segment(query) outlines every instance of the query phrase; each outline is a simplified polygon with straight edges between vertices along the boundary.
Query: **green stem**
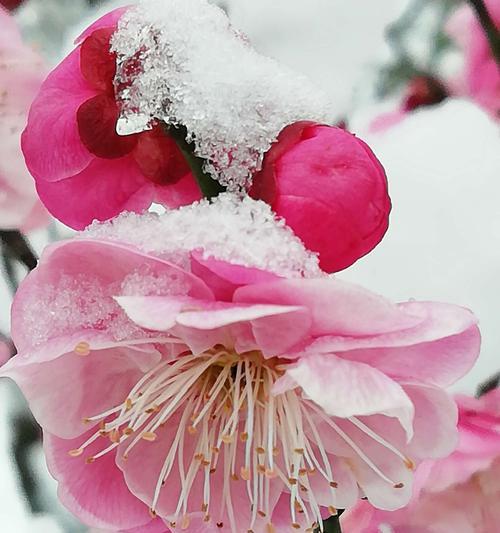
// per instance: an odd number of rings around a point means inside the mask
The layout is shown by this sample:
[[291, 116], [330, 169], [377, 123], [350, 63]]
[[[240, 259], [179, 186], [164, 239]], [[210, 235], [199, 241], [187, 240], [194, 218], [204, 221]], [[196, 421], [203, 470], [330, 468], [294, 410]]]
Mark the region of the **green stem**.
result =
[[167, 130], [169, 136], [174, 139], [178, 147], [184, 156], [197, 182], [204, 197], [210, 199], [216, 197], [221, 193], [225, 191], [224, 187], [210, 176], [203, 171], [204, 160], [194, 154], [194, 147], [192, 143], [188, 143], [186, 139], [187, 132], [185, 127], [170, 127]]
[[497, 64], [500, 68], [500, 32], [497, 28], [483, 0], [468, 0], [475, 11], [478, 19], [484, 31]]

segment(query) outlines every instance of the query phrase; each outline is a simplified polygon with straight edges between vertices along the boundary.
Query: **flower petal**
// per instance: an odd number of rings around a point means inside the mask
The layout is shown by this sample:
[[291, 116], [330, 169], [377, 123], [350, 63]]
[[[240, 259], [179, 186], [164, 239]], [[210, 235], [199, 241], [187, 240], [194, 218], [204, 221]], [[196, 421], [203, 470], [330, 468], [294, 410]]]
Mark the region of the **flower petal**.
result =
[[43, 181], [37, 181], [37, 190], [41, 199], [52, 215], [71, 227], [79, 230], [83, 229], [95, 220], [105, 221], [126, 210], [138, 212], [143, 212], [150, 206], [153, 199], [154, 187], [144, 179], [134, 160], [129, 156], [114, 160], [100, 159], [96, 158], [80, 173], [54, 183]]
[[[327, 355], [317, 354], [301, 359], [295, 364], [287, 369], [286, 374], [288, 378], [292, 378], [296, 384], [301, 387], [305, 395], [322, 408], [327, 415], [344, 418], [377, 414], [383, 414], [390, 417], [396, 417], [411, 436], [414, 410], [410, 399], [400, 385], [378, 370], [365, 364], [352, 361], [347, 361], [333, 355]], [[329, 394], [324, 393], [334, 386], [334, 393]]]
[[[117, 464], [123, 471], [127, 485], [132, 492], [149, 506], [153, 504], [155, 489], [163, 465], [178, 431], [186, 426], [186, 421], [182, 421], [181, 416], [175, 415], [167, 424], [156, 431], [157, 437], [154, 442], [141, 441], [128, 452], [127, 459], [123, 459], [123, 453], [128, 443], [121, 444], [117, 456]], [[230, 479], [230, 462], [225, 465], [221, 458], [215, 471], [210, 476], [211, 491], [209, 512], [211, 519], [204, 529], [199, 528], [200, 524], [195, 514], [191, 530], [191, 522], [186, 531], [191, 533], [198, 532], [220, 531], [224, 533], [248, 529], [245, 525], [250, 523], [250, 506], [246, 483], [242, 482], [236, 483]], [[162, 519], [172, 520], [174, 516], [182, 487], [179, 460], [177, 460], [172, 469], [160, 494], [155, 510]], [[204, 473], [200, 470], [190, 488], [189, 499], [191, 508], [201, 508], [204, 502]], [[188, 472], [190, 464], [197, 452], [197, 439], [186, 434], [181, 442], [184, 472]], [[274, 478], [270, 483], [270, 508], [273, 509], [281, 492], [281, 482]], [[230, 499], [236, 520], [235, 524], [244, 526], [231, 529], [231, 520], [222, 504], [224, 496]], [[268, 519], [258, 516], [254, 530], [261, 531]], [[244, 449], [240, 446], [237, 453], [236, 464], [244, 464]], [[214, 527], [216, 523], [223, 523], [222, 527]], [[225, 483], [232, 484], [224, 490]], [[199, 502], [199, 506], [193, 502]]]
[[353, 337], [326, 336], [318, 339], [305, 349], [303, 353], [331, 353], [342, 354], [343, 358], [366, 363], [389, 375], [413, 380], [417, 380], [440, 386], [448, 386], [465, 374], [473, 365], [479, 353], [480, 343], [480, 334], [476, 324], [477, 320], [469, 310], [456, 306], [438, 303], [424, 302], [400, 304], [400, 308], [407, 309], [411, 314], [423, 316], [422, 322], [415, 327], [380, 335], [351, 338]]
[[202, 253], [198, 251], [191, 252], [191, 269], [193, 273], [205, 281], [212, 289], [218, 300], [231, 301], [234, 293], [238, 287], [277, 280], [279, 277], [272, 273], [255, 268], [251, 268], [218, 260], [212, 257], [204, 258]]
[[[20, 353], [31, 350], [34, 344], [33, 329], [41, 325], [32, 321], [38, 321], [38, 316], [33, 314], [33, 307], [48, 288], [58, 285], [60, 279], [65, 276], [74, 279], [84, 277], [92, 279], [94, 284], [107, 288], [112, 294], [120, 292], [121, 283], [134, 272], [147, 272], [149, 276], [155, 276], [161, 280], [163, 276], [167, 281], [174, 277], [186, 292], [191, 296], [208, 300], [213, 298], [212, 293], [202, 281], [188, 272], [162, 259], [142, 253], [135, 248], [121, 243], [80, 238], [80, 239], [60, 242], [47, 247], [43, 253], [38, 267], [28, 275], [19, 288], [12, 310], [12, 337]], [[162, 285], [167, 293], [171, 288], [167, 282]], [[64, 333], [58, 329], [56, 339]], [[51, 327], [52, 321], [46, 320], [47, 327]], [[67, 312], [69, 309], [57, 309], [58, 312]], [[69, 300], [69, 305], [79, 303]], [[73, 333], [80, 333], [80, 327]], [[116, 312], [121, 310], [116, 304]], [[141, 287], [137, 289], [139, 295]], [[110, 296], [111, 303], [115, 303]]]
[[247, 286], [236, 289], [234, 300], [238, 302], [253, 303], [271, 303], [277, 305], [297, 305], [307, 307], [311, 312], [313, 318], [312, 335], [316, 336], [327, 335], [374, 335], [416, 326], [422, 319], [409, 313], [382, 297], [357, 286], [331, 278], [316, 279], [284, 280]]
[[98, 414], [123, 402], [131, 389], [143, 374], [144, 370], [158, 363], [161, 356], [151, 345], [145, 353], [144, 347], [111, 346], [107, 348], [101, 348], [101, 342], [95, 342], [87, 333], [85, 337], [81, 337], [89, 351], [85, 356], [79, 355], [74, 351], [78, 344], [73, 342], [70, 352], [59, 353], [52, 351], [57, 347], [50, 343], [29, 356], [15, 356], [1, 369], [1, 376], [12, 378], [22, 390], [28, 401], [35, 417], [46, 431], [62, 438], [72, 438], [82, 434], [88, 429], [84, 419]]
[[[45, 432], [44, 437], [44, 448], [50, 473], [59, 481], [58, 496], [62, 503], [74, 514], [86, 524], [93, 527], [116, 530], [128, 529], [138, 527], [146, 526], [151, 520], [147, 507], [130, 492], [125, 483], [122, 473], [115, 463], [114, 453], [107, 454], [91, 464], [86, 463], [84, 457], [69, 457], [68, 452], [78, 447], [94, 433], [93, 429], [85, 435], [81, 435], [75, 439], [65, 440]], [[103, 443], [99, 440], [89, 446], [86, 452], [91, 457], [103, 448]]]
[[78, 48], [62, 61], [45, 80], [30, 109], [27, 126], [22, 136], [22, 147], [28, 168], [35, 179], [46, 181], [58, 181], [82, 172], [94, 158], [81, 142], [77, 121], [77, 109], [83, 103], [97, 94], [83, 78], [80, 71], [80, 52]]
[[93, 32], [102, 28], [112, 27], [116, 27], [119, 21], [122, 16], [131, 6], [125, 6], [115, 9], [101, 17], [92, 24], [81, 34], [78, 37], [75, 41], [75, 45], [81, 43], [86, 37], [90, 36]]

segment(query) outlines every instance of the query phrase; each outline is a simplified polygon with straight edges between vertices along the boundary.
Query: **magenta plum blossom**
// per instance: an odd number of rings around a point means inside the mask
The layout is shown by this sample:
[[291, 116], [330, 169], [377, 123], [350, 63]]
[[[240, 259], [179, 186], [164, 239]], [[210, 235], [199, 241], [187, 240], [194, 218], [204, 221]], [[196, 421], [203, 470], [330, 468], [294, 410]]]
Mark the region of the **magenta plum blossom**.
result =
[[[457, 92], [471, 98], [498, 120], [500, 116], [500, 69], [494, 57], [484, 30], [472, 9], [465, 5], [457, 9], [448, 23], [447, 31], [463, 51], [465, 62], [464, 73], [457, 88]], [[496, 27], [500, 32], [500, 3], [496, 0], [486, 0], [485, 3], [489, 13]]]
[[[405, 505], [411, 496], [413, 468], [424, 459], [444, 456], [455, 449], [457, 406], [443, 389], [467, 372], [477, 357], [480, 339], [474, 316], [464, 308], [429, 302], [393, 303], [362, 288], [316, 273], [314, 263], [287, 228], [269, 222], [265, 204], [248, 200], [233, 210], [219, 199], [157, 216], [126, 215], [111, 223], [94, 226], [80, 237], [48, 246], [37, 267], [21, 285], [12, 309], [12, 336], [19, 352], [1, 371], [20, 385], [44, 431], [44, 445], [50, 471], [59, 483], [59, 495], [64, 504], [88, 526], [115, 531], [260, 532], [311, 531], [326, 517], [366, 496], [377, 508], [392, 510]], [[237, 236], [235, 224], [248, 218], [255, 222]], [[303, 261], [293, 272], [290, 261]]]
[[250, 196], [268, 202], [275, 212], [284, 219], [310, 250], [318, 252], [322, 269], [330, 273], [344, 269], [369, 252], [380, 242], [388, 228], [391, 206], [385, 172], [377, 158], [364, 142], [343, 129], [309, 122], [299, 122], [285, 128], [280, 134], [277, 141], [265, 155], [262, 170], [254, 176]]
[[154, 201], [173, 207], [193, 202], [200, 198], [200, 192], [181, 153], [173, 140], [166, 135], [159, 124], [139, 134], [120, 136], [116, 131], [119, 112], [119, 102], [115, 94], [114, 78], [116, 70], [116, 55], [110, 51], [110, 42], [119, 19], [127, 9], [122, 7], [106, 15], [89, 27], [77, 41], [78, 47], [54, 69], [43, 84], [31, 108], [27, 126], [23, 134], [22, 145], [28, 167], [35, 179], [38, 192], [44, 204], [54, 216], [73, 228], [82, 229], [94, 220], [107, 220], [125, 210], [142, 212]]
[[0, 136], [1, 140], [0, 149], [0, 229], [19, 229], [27, 231], [46, 225], [49, 220], [48, 214], [38, 199], [32, 180], [26, 168], [20, 146], [20, 135], [25, 124], [29, 106], [40, 86], [44, 75], [44, 67], [41, 59], [36, 52], [24, 43], [14, 19], [0, 6]]
[[418, 468], [416, 476], [419, 480], [413, 499], [409, 506], [396, 512], [389, 513], [377, 510], [364, 501], [343, 516], [343, 526], [346, 531], [355, 531], [361, 533], [376, 533], [383, 524], [398, 533], [446, 533], [453, 531], [464, 533], [491, 533], [497, 530], [500, 522], [500, 512], [498, 506], [500, 491], [500, 390], [496, 389], [478, 399], [462, 396], [456, 398], [459, 409], [459, 441], [456, 450], [448, 457], [435, 461], [427, 461]]

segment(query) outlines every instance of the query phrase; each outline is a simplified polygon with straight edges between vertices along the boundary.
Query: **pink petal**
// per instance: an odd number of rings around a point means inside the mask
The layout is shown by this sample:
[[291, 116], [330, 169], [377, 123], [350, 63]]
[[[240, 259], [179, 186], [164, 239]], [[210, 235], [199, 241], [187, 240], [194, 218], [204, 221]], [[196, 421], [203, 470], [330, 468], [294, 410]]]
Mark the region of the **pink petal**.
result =
[[403, 388], [411, 400], [415, 408], [415, 415], [413, 423], [414, 435], [408, 446], [408, 453], [417, 457], [434, 458], [446, 457], [456, 448], [458, 436], [457, 432], [458, 412], [456, 404], [444, 390], [436, 387], [408, 384], [403, 384]]
[[279, 279], [275, 274], [255, 268], [250, 268], [239, 265], [233, 264], [210, 257], [205, 259], [200, 251], [194, 251], [191, 255], [191, 268], [193, 273], [205, 281], [212, 289], [218, 300], [231, 301], [234, 293], [237, 288], [245, 285], [250, 285], [272, 281]]
[[115, 463], [114, 453], [110, 453], [102, 457], [91, 464], [86, 464], [85, 457], [93, 455], [100, 451], [107, 444], [99, 440], [90, 445], [86, 451], [84, 457], [69, 457], [68, 452], [73, 449], [77, 449], [89, 437], [93, 434], [94, 430], [71, 440], [64, 440], [48, 433], [44, 433], [44, 448], [50, 473], [59, 481], [58, 495], [63, 504], [74, 514], [87, 525], [94, 527], [117, 530], [128, 529], [132, 528], [146, 526], [151, 520], [147, 507], [131, 494], [124, 481], [123, 475]]
[[301, 309], [297, 307], [265, 305], [239, 305], [223, 302], [214, 302], [185, 297], [165, 297], [161, 296], [137, 297], [130, 297], [124, 296], [115, 298], [117, 301], [133, 321], [142, 327], [155, 330], [165, 331], [173, 327], [175, 323], [186, 327], [204, 330], [212, 330], [240, 322], [246, 322], [256, 320], [260, 318], [290, 313]]
[[422, 319], [406, 312], [387, 300], [360, 287], [331, 278], [316, 279], [284, 280], [242, 287], [236, 290], [234, 297], [235, 302], [256, 303], [271, 303], [277, 305], [295, 305], [307, 307], [313, 316], [312, 336], [329, 335], [372, 335], [385, 333], [415, 326]]
[[101, 17], [92, 24], [75, 40], [75, 44], [81, 43], [85, 38], [89, 36], [95, 31], [102, 28], [112, 27], [116, 27], [119, 21], [122, 16], [131, 6], [126, 6], [115, 9]]
[[147, 351], [117, 345], [109, 348], [100, 348], [104, 343], [100, 341], [94, 342], [91, 336], [87, 333], [78, 340], [89, 343], [91, 351], [87, 356], [78, 355], [73, 351], [79, 342], [73, 341], [63, 353], [54, 350], [62, 348], [55, 343], [49, 343], [29, 356], [16, 356], [2, 368], [0, 375], [14, 380], [24, 393], [35, 417], [46, 431], [62, 438], [74, 438], [89, 429], [83, 418], [94, 416], [123, 402], [131, 389], [144, 373], [144, 367], [149, 368], [159, 362], [161, 356], [151, 345]]
[[[121, 444], [117, 456], [117, 464], [123, 471], [128, 488], [141, 500], [149, 506], [152, 505], [155, 488], [163, 464], [177, 432], [183, 425], [178, 415], [167, 424], [157, 430], [157, 439], [153, 442], [140, 441], [129, 453], [125, 461], [121, 455], [128, 443]], [[210, 477], [211, 488], [209, 512], [211, 516], [211, 522], [205, 525], [205, 529], [200, 528], [200, 523], [195, 517], [204, 502], [203, 493], [204, 472], [200, 470], [193, 483], [190, 492], [188, 510], [189, 514], [195, 513], [193, 525], [184, 530], [189, 533], [211, 531], [231, 532], [230, 519], [225, 511], [221, 513], [224, 482], [230, 483], [228, 495], [231, 499], [234, 512], [237, 531], [247, 531], [250, 514], [250, 504], [245, 483], [231, 481], [230, 472], [225, 472], [224, 462], [220, 461], [216, 471]], [[162, 519], [173, 520], [181, 490], [181, 481], [179, 471], [179, 464], [177, 460], [160, 494], [156, 511]], [[197, 439], [186, 434], [183, 446], [184, 468], [187, 473], [191, 461], [196, 452]], [[281, 492], [281, 481], [275, 479], [270, 482], [270, 507], [273, 508]], [[268, 519], [258, 517], [255, 530], [262, 531]], [[238, 452], [242, 456], [237, 458], [236, 464], [243, 464], [243, 448], [238, 446]], [[220, 528], [214, 527], [217, 522], [225, 524]]]
[[58, 219], [75, 229], [83, 229], [95, 220], [105, 221], [127, 210], [137, 212], [144, 212], [151, 204], [154, 191], [153, 186], [144, 179], [135, 162], [129, 155], [116, 160], [99, 159], [95, 158], [81, 173], [54, 183], [43, 181], [37, 181], [37, 190], [41, 199], [50, 212]]
[[61, 276], [68, 276], [74, 279], [82, 276], [93, 279], [95, 283], [104, 287], [115, 286], [119, 287], [122, 281], [133, 272], [147, 269], [151, 275], [176, 277], [189, 295], [207, 300], [213, 298], [212, 293], [204, 283], [193, 275], [166, 261], [140, 252], [134, 247], [110, 241], [101, 241], [81, 238], [77, 240], [59, 242], [46, 248], [36, 269], [28, 275], [19, 288], [12, 310], [12, 337], [19, 351], [24, 352], [32, 349], [33, 341], [30, 331], [32, 327], [26, 314], [25, 308], [36, 294], [48, 286], [57, 285]]
[[194, 203], [202, 198], [200, 190], [196, 182], [191, 173], [188, 173], [178, 181], [172, 184], [158, 185], [155, 186], [155, 201], [165, 206], [173, 209]]
[[343, 358], [366, 363], [392, 376], [414, 379], [441, 386], [448, 386], [468, 371], [474, 363], [479, 353], [480, 335], [476, 325], [477, 320], [469, 310], [456, 306], [429, 302], [415, 303], [399, 304], [399, 307], [413, 315], [422, 317], [421, 322], [415, 327], [380, 335], [351, 338], [347, 337], [329, 336], [320, 338], [306, 348], [305, 353], [342, 353]]
[[22, 136], [22, 147], [29, 170], [37, 180], [56, 181], [78, 174], [88, 166], [93, 157], [81, 142], [77, 122], [77, 110], [83, 102], [95, 96], [96, 92], [91, 89], [80, 73], [80, 52], [77, 48], [59, 64], [46, 79], [32, 105], [29, 114], [27, 126]]
[[[365, 364], [345, 360], [332, 355], [317, 354], [301, 359], [295, 364], [287, 369], [286, 375], [302, 388], [304, 395], [320, 406], [327, 415], [343, 418], [381, 414], [391, 417], [396, 417], [410, 436], [414, 412], [412, 403], [400, 385], [378, 370]], [[335, 394], [324, 394], [331, 389], [333, 382], [335, 387]], [[275, 384], [275, 393], [280, 390], [280, 379]]]

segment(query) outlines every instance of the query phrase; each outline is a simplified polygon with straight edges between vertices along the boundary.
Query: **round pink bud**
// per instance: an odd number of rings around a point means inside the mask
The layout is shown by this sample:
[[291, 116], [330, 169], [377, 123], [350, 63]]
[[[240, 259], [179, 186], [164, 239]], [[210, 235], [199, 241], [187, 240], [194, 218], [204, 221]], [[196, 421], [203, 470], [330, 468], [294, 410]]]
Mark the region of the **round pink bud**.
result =
[[309, 249], [318, 252], [322, 269], [329, 273], [344, 269], [369, 252], [379, 243], [387, 230], [391, 203], [384, 169], [369, 147], [364, 142], [345, 130], [339, 128], [303, 121], [288, 126], [282, 130], [277, 141], [265, 155], [262, 170], [254, 176], [250, 194], [254, 199], [261, 199], [270, 204], [277, 215], [282, 217]]

